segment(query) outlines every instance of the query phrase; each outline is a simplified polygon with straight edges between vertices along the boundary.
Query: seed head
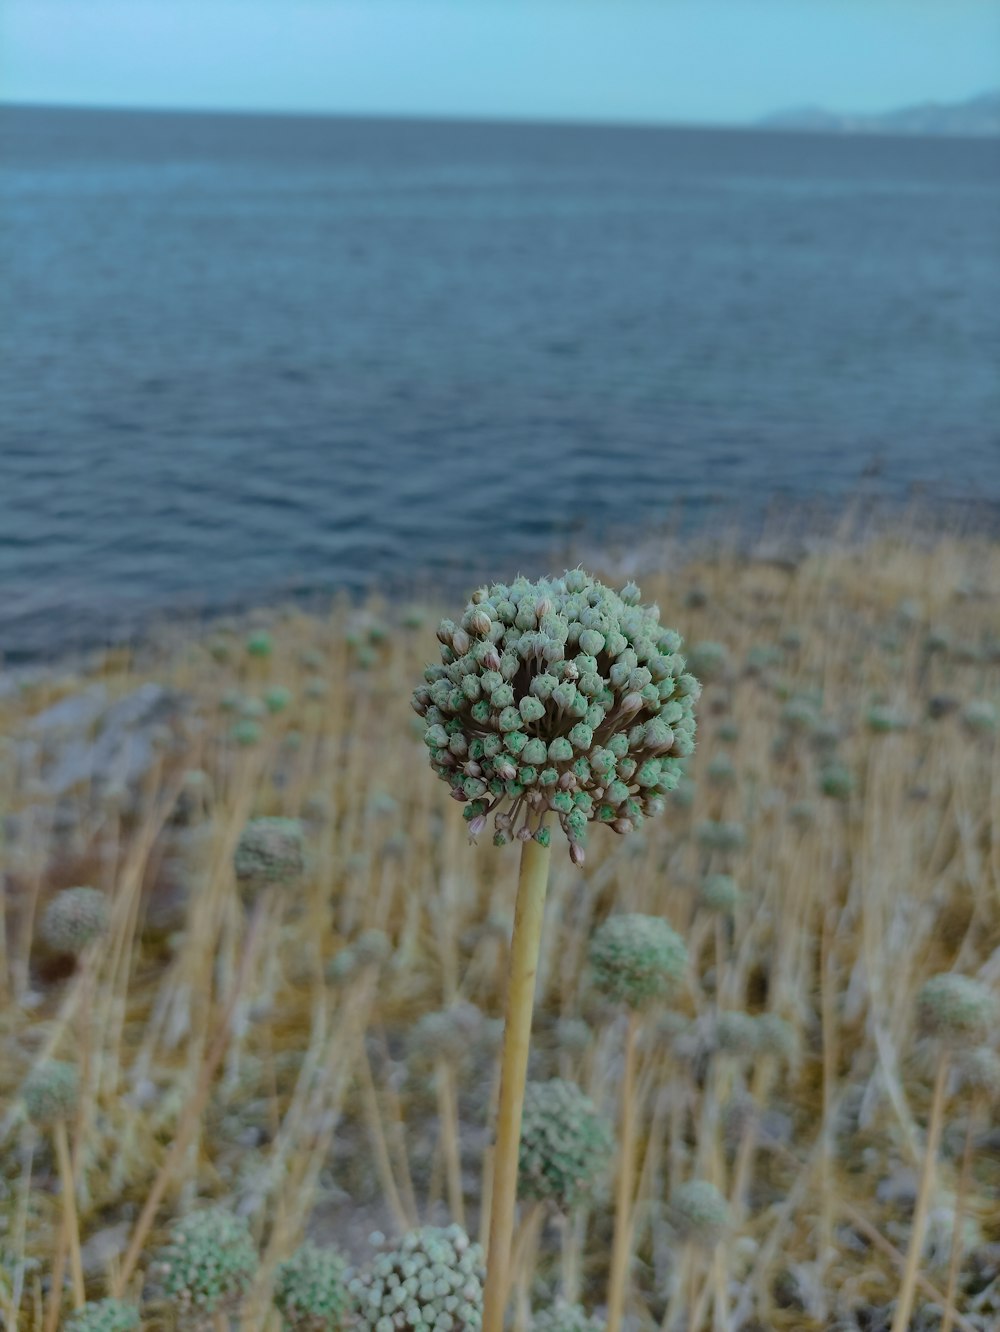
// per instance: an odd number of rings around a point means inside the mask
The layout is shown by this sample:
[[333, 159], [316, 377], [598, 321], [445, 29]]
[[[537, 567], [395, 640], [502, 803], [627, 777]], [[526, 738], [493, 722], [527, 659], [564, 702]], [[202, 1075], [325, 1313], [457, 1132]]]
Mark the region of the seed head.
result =
[[75, 1065], [58, 1060], [45, 1060], [38, 1064], [29, 1074], [22, 1087], [22, 1094], [29, 1119], [38, 1126], [46, 1126], [71, 1117], [75, 1113], [79, 1090], [79, 1075]]
[[945, 1039], [951, 1045], [979, 1045], [987, 1039], [1000, 1020], [1000, 1009], [996, 996], [983, 984], [973, 978], [950, 972], [937, 975], [925, 982], [918, 994], [918, 1018], [923, 1031], [927, 1034]]
[[660, 625], [658, 608], [633, 605], [631, 585], [618, 594], [576, 568], [560, 579], [493, 584], [468, 605], [459, 625], [445, 619], [437, 629], [443, 661], [426, 669], [424, 682], [413, 694], [413, 706], [426, 723], [424, 738], [434, 771], [450, 785], [474, 833], [480, 832], [485, 815], [504, 816], [494, 840], [501, 845], [522, 834], [545, 841], [545, 819], [553, 813], [566, 834], [574, 863], [581, 863], [589, 823], [603, 823], [624, 834], [662, 808], [662, 797], [678, 786], [681, 760], [693, 751], [698, 680], [686, 672], [679, 635]]
[[989, 734], [997, 729], [997, 711], [993, 704], [986, 700], [972, 700], [964, 706], [962, 713], [962, 720], [966, 728], [973, 733]]
[[235, 850], [234, 864], [237, 881], [247, 890], [253, 893], [270, 884], [291, 884], [299, 880], [305, 871], [304, 831], [300, 821], [286, 818], [266, 817], [251, 820], [243, 830]]
[[671, 1195], [668, 1212], [671, 1224], [682, 1238], [704, 1247], [713, 1247], [721, 1238], [728, 1223], [728, 1207], [725, 1199], [714, 1185], [704, 1180], [693, 1180], [676, 1188]]
[[346, 1279], [347, 1266], [344, 1258], [336, 1248], [321, 1248], [307, 1241], [290, 1258], [278, 1266], [273, 1301], [281, 1316], [285, 1332], [336, 1332], [349, 1322], [350, 1299]]
[[729, 663], [729, 652], [723, 643], [712, 641], [702, 641], [694, 645], [689, 654], [690, 669], [701, 679], [707, 681], [715, 680], [723, 675]]
[[482, 1324], [483, 1285], [485, 1274], [482, 1249], [457, 1224], [445, 1228], [425, 1227], [408, 1233], [396, 1246], [386, 1246], [368, 1267], [350, 1281], [349, 1288], [356, 1315], [355, 1325], [362, 1332], [476, 1332]]
[[117, 1299], [104, 1299], [96, 1302], [90, 1301], [73, 1313], [64, 1325], [65, 1332], [137, 1332], [140, 1326], [140, 1317], [137, 1309]]
[[794, 1057], [797, 1044], [797, 1036], [792, 1024], [774, 1013], [759, 1014], [754, 1020], [756, 1027], [756, 1042], [759, 1052], [787, 1062]]
[[531, 1320], [531, 1332], [602, 1332], [607, 1324], [597, 1316], [589, 1316], [582, 1307], [559, 1298], [547, 1309], [534, 1313]]
[[854, 790], [854, 777], [850, 770], [841, 763], [830, 763], [822, 769], [820, 776], [820, 788], [823, 794], [833, 799], [844, 800], [848, 799]]
[[725, 1011], [718, 1014], [715, 1025], [715, 1044], [721, 1053], [741, 1056], [749, 1058], [758, 1052], [759, 1028], [754, 1018], [748, 1014], [738, 1011]]
[[701, 905], [710, 911], [717, 912], [722, 915], [730, 915], [740, 903], [742, 895], [733, 877], [725, 874], [713, 874], [705, 877], [700, 885], [699, 898]]
[[593, 1043], [593, 1032], [589, 1023], [583, 1019], [570, 1017], [559, 1019], [556, 1025], [555, 1034], [556, 1041], [560, 1049], [569, 1054], [581, 1054], [587, 1051]]
[[591, 1195], [610, 1159], [612, 1148], [612, 1131], [591, 1100], [574, 1084], [557, 1077], [548, 1081], [528, 1083], [525, 1090], [519, 1158], [519, 1191], [522, 1196], [551, 1202], [566, 1212]]
[[56, 951], [76, 955], [81, 954], [89, 943], [106, 931], [109, 919], [108, 900], [103, 892], [89, 887], [77, 887], [63, 890], [49, 904], [42, 921], [42, 934], [46, 942]]
[[675, 988], [687, 967], [687, 952], [683, 939], [661, 918], [638, 914], [623, 914], [610, 917], [595, 933], [590, 945], [589, 958], [596, 988], [611, 999], [637, 1009], [667, 997]]
[[182, 1324], [197, 1330], [212, 1328], [216, 1314], [235, 1313], [258, 1268], [258, 1256], [246, 1221], [218, 1206], [189, 1214], [176, 1223], [156, 1266], [166, 1297], [175, 1306]]
[[981, 1046], [974, 1049], [961, 1052], [957, 1062], [957, 1071], [960, 1088], [967, 1094], [984, 1098], [989, 1104], [1000, 1100], [1000, 1056], [992, 1049], [986, 1046]]
[[426, 1013], [416, 1023], [409, 1033], [409, 1048], [412, 1056], [427, 1061], [442, 1059], [451, 1062], [458, 1062], [469, 1051], [471, 1039], [482, 1023], [482, 1012], [472, 1004], [460, 1002], [445, 1010]]

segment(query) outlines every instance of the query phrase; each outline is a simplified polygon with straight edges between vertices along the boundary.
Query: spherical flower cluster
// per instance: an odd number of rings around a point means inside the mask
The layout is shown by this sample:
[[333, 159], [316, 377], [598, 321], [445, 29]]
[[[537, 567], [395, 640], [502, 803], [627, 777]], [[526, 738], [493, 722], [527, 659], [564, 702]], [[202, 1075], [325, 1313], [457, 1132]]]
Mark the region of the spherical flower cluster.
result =
[[985, 1041], [1000, 1021], [1000, 1006], [996, 997], [984, 984], [972, 978], [955, 973], [942, 973], [926, 981], [918, 993], [918, 1015], [921, 1027], [926, 1034], [943, 1038], [953, 1044], [974, 1045]]
[[612, 1148], [612, 1131], [591, 1100], [574, 1084], [557, 1077], [548, 1081], [528, 1083], [525, 1090], [519, 1158], [519, 1192], [523, 1197], [552, 1202], [563, 1211], [569, 1210], [590, 1195], [610, 1159]]
[[482, 1024], [482, 1013], [476, 1006], [466, 1002], [459, 1002], [445, 1010], [427, 1013], [421, 1016], [410, 1031], [408, 1042], [410, 1054], [415, 1058], [432, 1062], [440, 1058], [448, 1062], [458, 1062], [468, 1053], [474, 1036]]
[[710, 911], [725, 915], [732, 913], [740, 903], [742, 896], [734, 877], [724, 874], [713, 874], [705, 877], [700, 885], [699, 898], [701, 905]]
[[596, 988], [607, 997], [636, 1009], [666, 997], [672, 992], [687, 967], [687, 952], [684, 942], [664, 919], [640, 914], [623, 914], [609, 917], [596, 932], [591, 942], [589, 958]]
[[100, 1301], [86, 1303], [68, 1319], [64, 1326], [65, 1332], [137, 1332], [140, 1326], [140, 1317], [137, 1309], [119, 1300], [113, 1299], [105, 1299]]
[[56, 951], [79, 956], [91, 941], [106, 931], [109, 919], [108, 900], [104, 893], [90, 887], [75, 887], [61, 891], [50, 903], [43, 918], [41, 932], [46, 942]]
[[279, 817], [267, 817], [250, 820], [241, 834], [233, 857], [236, 877], [241, 885], [252, 890], [258, 890], [268, 885], [293, 883], [301, 877], [305, 869], [304, 828], [299, 820]]
[[716, 1047], [720, 1053], [749, 1058], [758, 1052], [759, 1028], [754, 1018], [745, 1012], [728, 1010], [720, 1013], [716, 1016], [714, 1038]]
[[719, 821], [708, 819], [699, 824], [696, 829], [697, 840], [705, 850], [727, 853], [740, 850], [745, 844], [746, 836], [743, 824], [735, 821]]
[[784, 1061], [792, 1060], [796, 1052], [797, 1038], [795, 1029], [790, 1022], [776, 1014], [770, 1013], [762, 1013], [755, 1018], [756, 1030], [756, 1045], [759, 1053]]
[[716, 1187], [707, 1180], [692, 1180], [676, 1188], [671, 1195], [668, 1210], [669, 1221], [681, 1239], [707, 1247], [713, 1247], [722, 1236], [728, 1223], [728, 1207], [725, 1199]]
[[368, 1332], [474, 1332], [481, 1327], [485, 1270], [482, 1250], [457, 1224], [445, 1228], [425, 1227], [408, 1233], [395, 1247], [387, 1247], [367, 1268], [350, 1282], [349, 1289], [355, 1305], [357, 1327]]
[[588, 1315], [582, 1307], [559, 1298], [549, 1308], [533, 1314], [531, 1322], [531, 1332], [602, 1332], [606, 1325], [600, 1317]]
[[70, 1063], [54, 1060], [44, 1060], [34, 1067], [22, 1086], [22, 1095], [29, 1119], [37, 1125], [43, 1126], [67, 1119], [75, 1113], [79, 1091], [79, 1075], [76, 1067]]
[[702, 641], [695, 644], [689, 652], [689, 661], [691, 669], [699, 678], [708, 681], [717, 679], [725, 672], [729, 663], [729, 655], [725, 644], [713, 641]]
[[659, 624], [659, 608], [638, 606], [639, 590], [630, 583], [617, 594], [577, 568], [557, 579], [493, 584], [475, 592], [459, 623], [444, 619], [438, 629], [442, 662], [425, 670], [425, 683], [414, 691], [413, 706], [426, 723], [424, 736], [434, 771], [451, 786], [453, 798], [463, 803], [473, 837], [482, 831], [493, 813], [497, 846], [515, 836], [548, 844], [547, 815], [554, 812], [568, 839], [573, 862], [582, 864], [588, 823], [599, 821], [624, 834], [663, 808], [662, 797], [677, 787], [681, 759], [693, 751], [698, 680], [685, 672], [679, 634]]
[[349, 1319], [350, 1299], [346, 1282], [347, 1264], [336, 1248], [321, 1248], [307, 1241], [288, 1260], [280, 1264], [277, 1271], [273, 1300], [282, 1318], [284, 1327], [291, 1332], [337, 1332]]
[[258, 1256], [246, 1221], [218, 1206], [193, 1213], [181, 1219], [173, 1228], [168, 1245], [162, 1251], [156, 1268], [167, 1297], [175, 1306], [182, 1322], [193, 1328], [211, 1328], [216, 1315], [234, 1312], [248, 1289], [258, 1265]]

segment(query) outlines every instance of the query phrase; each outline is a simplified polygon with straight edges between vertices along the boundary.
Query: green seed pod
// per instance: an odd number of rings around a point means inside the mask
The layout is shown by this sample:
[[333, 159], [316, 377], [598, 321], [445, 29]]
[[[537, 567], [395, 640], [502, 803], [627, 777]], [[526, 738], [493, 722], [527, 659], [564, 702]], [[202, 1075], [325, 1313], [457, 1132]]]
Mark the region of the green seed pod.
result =
[[542, 1082], [528, 1082], [525, 1091], [519, 1158], [519, 1192], [522, 1197], [549, 1201], [564, 1211], [569, 1211], [592, 1194], [611, 1157], [613, 1136], [610, 1127], [587, 1096], [573, 1083], [557, 1078]]
[[238, 745], [242, 747], [249, 747], [258, 743], [261, 737], [261, 729], [258, 723], [250, 719], [244, 719], [234, 724], [230, 731], [230, 738]]
[[610, 917], [596, 932], [591, 942], [589, 958], [596, 988], [611, 999], [637, 1009], [664, 998], [673, 992], [683, 975], [687, 965], [687, 950], [681, 937], [661, 918], [638, 914], [624, 914]]
[[983, 1044], [1000, 1023], [1000, 1002], [991, 990], [973, 978], [950, 972], [931, 977], [919, 990], [917, 1003], [919, 1024], [925, 1034], [941, 1038], [951, 1047]]
[[71, 1315], [63, 1325], [65, 1332], [137, 1332], [140, 1327], [140, 1315], [137, 1309], [118, 1299], [105, 1299], [98, 1301], [89, 1301]]
[[728, 1224], [728, 1206], [725, 1199], [714, 1185], [704, 1180], [693, 1180], [676, 1188], [670, 1196], [668, 1215], [671, 1225], [682, 1239], [706, 1248], [714, 1247], [722, 1237]]
[[42, 1061], [31, 1070], [22, 1087], [21, 1091], [28, 1117], [37, 1126], [47, 1126], [70, 1118], [75, 1114], [79, 1092], [79, 1076], [76, 1066], [69, 1063], [50, 1059]]
[[246, 1221], [218, 1206], [191, 1213], [178, 1221], [171, 1231], [168, 1243], [160, 1253], [155, 1270], [168, 1300], [175, 1308], [182, 1323], [197, 1328], [211, 1328], [216, 1315], [236, 1314], [258, 1268], [258, 1256]]
[[353, 1326], [363, 1332], [478, 1332], [482, 1324], [483, 1287], [485, 1273], [482, 1249], [457, 1224], [445, 1228], [425, 1227], [408, 1233], [394, 1246], [386, 1244], [372, 1262], [348, 1282], [354, 1310]]
[[337, 1248], [321, 1248], [307, 1241], [277, 1269], [273, 1300], [287, 1332], [338, 1332], [350, 1323], [350, 1297], [347, 1287], [347, 1263]]
[[277, 714], [287, 709], [292, 702], [293, 698], [292, 692], [286, 686], [276, 685], [266, 691], [264, 697], [264, 703], [268, 712], [272, 714]]
[[106, 932], [109, 921], [108, 899], [103, 892], [89, 887], [77, 887], [63, 890], [50, 903], [43, 918], [41, 932], [44, 939], [55, 951], [79, 956], [90, 942]]
[[853, 774], [843, 764], [832, 763], [824, 767], [820, 775], [820, 789], [824, 795], [833, 799], [847, 800], [853, 792], [855, 784]]
[[[535, 836], [549, 812], [555, 814], [568, 838], [574, 863], [583, 862], [582, 839], [568, 822], [569, 812], [553, 805], [546, 790], [602, 792], [584, 816], [623, 832], [664, 807], [659, 797], [678, 782], [677, 760], [693, 751], [698, 680], [684, 671], [680, 636], [659, 624], [659, 609], [629, 603], [578, 569], [559, 579], [486, 586], [481, 602], [469, 602], [459, 627], [449, 620], [441, 625], [442, 666], [428, 668], [413, 697], [414, 708], [427, 722], [426, 741], [434, 771], [455, 788], [456, 760], [470, 758], [480, 770], [461, 776], [483, 781], [488, 814], [503, 815], [507, 801], [513, 802], [507, 825], [496, 825], [505, 843], [523, 821], [527, 836]], [[666, 762], [653, 781], [638, 790], [637, 772], [653, 757]], [[515, 773], [489, 743], [500, 738], [507, 753], [519, 758]], [[471, 798], [463, 788], [457, 798]]]

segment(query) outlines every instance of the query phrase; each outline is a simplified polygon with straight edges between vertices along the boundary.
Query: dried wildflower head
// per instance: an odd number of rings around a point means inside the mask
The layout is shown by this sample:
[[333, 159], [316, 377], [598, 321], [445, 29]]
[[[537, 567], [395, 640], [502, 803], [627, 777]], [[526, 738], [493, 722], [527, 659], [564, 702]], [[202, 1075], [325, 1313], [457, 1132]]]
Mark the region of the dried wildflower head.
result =
[[368, 1267], [348, 1283], [356, 1314], [356, 1327], [368, 1332], [477, 1332], [482, 1322], [484, 1263], [482, 1250], [457, 1224], [445, 1228], [425, 1227], [408, 1233], [394, 1246], [386, 1246]]
[[533, 1313], [530, 1326], [532, 1332], [602, 1332], [606, 1325], [604, 1321], [596, 1316], [589, 1316], [581, 1306], [559, 1298], [547, 1309]]
[[992, 1049], [986, 1046], [980, 1046], [973, 1049], [962, 1051], [959, 1055], [956, 1068], [960, 1090], [969, 1095], [982, 1098], [990, 1104], [1000, 1100], [1000, 1056]]
[[557, 1020], [555, 1031], [555, 1040], [560, 1050], [568, 1054], [583, 1054], [592, 1046], [594, 1037], [592, 1027], [587, 1021], [581, 1018], [568, 1017]]
[[307, 1241], [277, 1269], [273, 1301], [281, 1316], [284, 1328], [289, 1332], [335, 1332], [349, 1323], [350, 1301], [346, 1278], [347, 1266], [344, 1258], [336, 1248], [321, 1248]]
[[926, 981], [918, 993], [918, 1019], [924, 1034], [943, 1038], [951, 1045], [978, 1045], [985, 1041], [1000, 1020], [1000, 1008], [996, 995], [982, 983], [972, 978], [955, 973], [942, 973]]
[[681, 759], [693, 751], [698, 680], [686, 672], [679, 634], [660, 625], [658, 608], [638, 605], [639, 591], [630, 583], [617, 594], [577, 568], [557, 579], [494, 584], [475, 592], [459, 623], [444, 619], [438, 629], [442, 662], [425, 670], [425, 683], [414, 692], [413, 705], [426, 724], [424, 737], [434, 771], [451, 786], [475, 837], [493, 813], [497, 846], [516, 837], [548, 843], [547, 817], [554, 813], [568, 839], [573, 862], [582, 864], [588, 824], [598, 821], [623, 834], [663, 808], [662, 797], [677, 787]]
[[59, 952], [80, 955], [89, 943], [106, 931], [109, 919], [108, 899], [104, 893], [91, 887], [76, 887], [63, 890], [51, 901], [43, 918], [41, 932], [48, 945]]
[[65, 1332], [137, 1332], [141, 1324], [138, 1309], [118, 1299], [104, 1299], [99, 1301], [88, 1301], [68, 1319], [64, 1325]]
[[962, 721], [967, 729], [975, 733], [991, 733], [997, 729], [997, 710], [992, 703], [986, 700], [972, 700], [966, 704], [962, 711]]
[[759, 1053], [784, 1061], [793, 1059], [796, 1051], [797, 1039], [795, 1029], [790, 1022], [776, 1014], [766, 1013], [757, 1016], [754, 1020], [756, 1027], [756, 1044]]
[[612, 1150], [612, 1131], [591, 1100], [573, 1083], [557, 1078], [548, 1081], [527, 1083], [525, 1093], [519, 1154], [519, 1193], [524, 1197], [553, 1202], [560, 1210], [567, 1211], [591, 1195], [610, 1158]]
[[705, 909], [724, 915], [730, 915], [740, 903], [742, 895], [733, 877], [725, 874], [713, 874], [707, 876], [702, 880], [699, 891], [699, 902]]
[[729, 654], [725, 645], [715, 641], [702, 641], [693, 645], [689, 653], [690, 668], [700, 679], [708, 681], [716, 679], [723, 675], [729, 665]]
[[716, 1187], [707, 1180], [692, 1180], [676, 1188], [670, 1196], [668, 1215], [671, 1225], [683, 1240], [707, 1247], [712, 1247], [720, 1240], [728, 1223], [728, 1207], [725, 1199]]
[[840, 763], [830, 763], [823, 768], [820, 774], [820, 787], [822, 794], [833, 799], [847, 800], [853, 792], [855, 784], [852, 772], [844, 765]]
[[609, 917], [595, 933], [590, 945], [589, 956], [595, 987], [607, 997], [636, 1009], [666, 997], [673, 991], [687, 967], [687, 951], [683, 941], [663, 918], [637, 914], [624, 914]]
[[176, 1223], [156, 1265], [156, 1271], [168, 1300], [174, 1305], [181, 1323], [194, 1329], [211, 1329], [217, 1315], [235, 1313], [258, 1267], [258, 1256], [246, 1221], [218, 1206], [192, 1213]]
[[729, 1010], [718, 1013], [715, 1023], [714, 1039], [717, 1050], [721, 1053], [749, 1058], [754, 1056], [758, 1051], [759, 1029], [755, 1019], [745, 1012]]
[[444, 1010], [423, 1014], [410, 1031], [408, 1043], [411, 1056], [420, 1060], [433, 1061], [440, 1059], [450, 1062], [458, 1062], [470, 1050], [472, 1041], [482, 1023], [482, 1013], [476, 1006], [465, 1002], [459, 1002]]
[[243, 888], [252, 894], [269, 885], [294, 883], [304, 874], [306, 864], [303, 826], [299, 820], [279, 817], [255, 818], [247, 823], [238, 841], [234, 857], [234, 866], [237, 880]]
[[34, 1067], [23, 1084], [21, 1092], [29, 1119], [38, 1126], [45, 1126], [70, 1117], [75, 1113], [79, 1092], [79, 1075], [75, 1065], [58, 1060], [44, 1060]]

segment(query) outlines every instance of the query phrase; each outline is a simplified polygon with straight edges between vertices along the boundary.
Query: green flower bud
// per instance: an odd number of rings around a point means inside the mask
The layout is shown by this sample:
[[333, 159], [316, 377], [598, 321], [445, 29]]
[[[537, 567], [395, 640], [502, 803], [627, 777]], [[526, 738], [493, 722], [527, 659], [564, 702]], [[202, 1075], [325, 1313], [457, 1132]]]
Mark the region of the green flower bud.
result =
[[551, 1202], [565, 1212], [591, 1196], [611, 1157], [613, 1133], [590, 1099], [574, 1084], [557, 1078], [546, 1082], [529, 1082], [525, 1090], [519, 1157], [519, 1194], [523, 1197]]
[[625, 914], [610, 917], [597, 931], [592, 940], [589, 955], [595, 986], [611, 999], [637, 1009], [668, 996], [675, 988], [687, 967], [687, 951], [682, 940], [664, 919], [638, 914]]

